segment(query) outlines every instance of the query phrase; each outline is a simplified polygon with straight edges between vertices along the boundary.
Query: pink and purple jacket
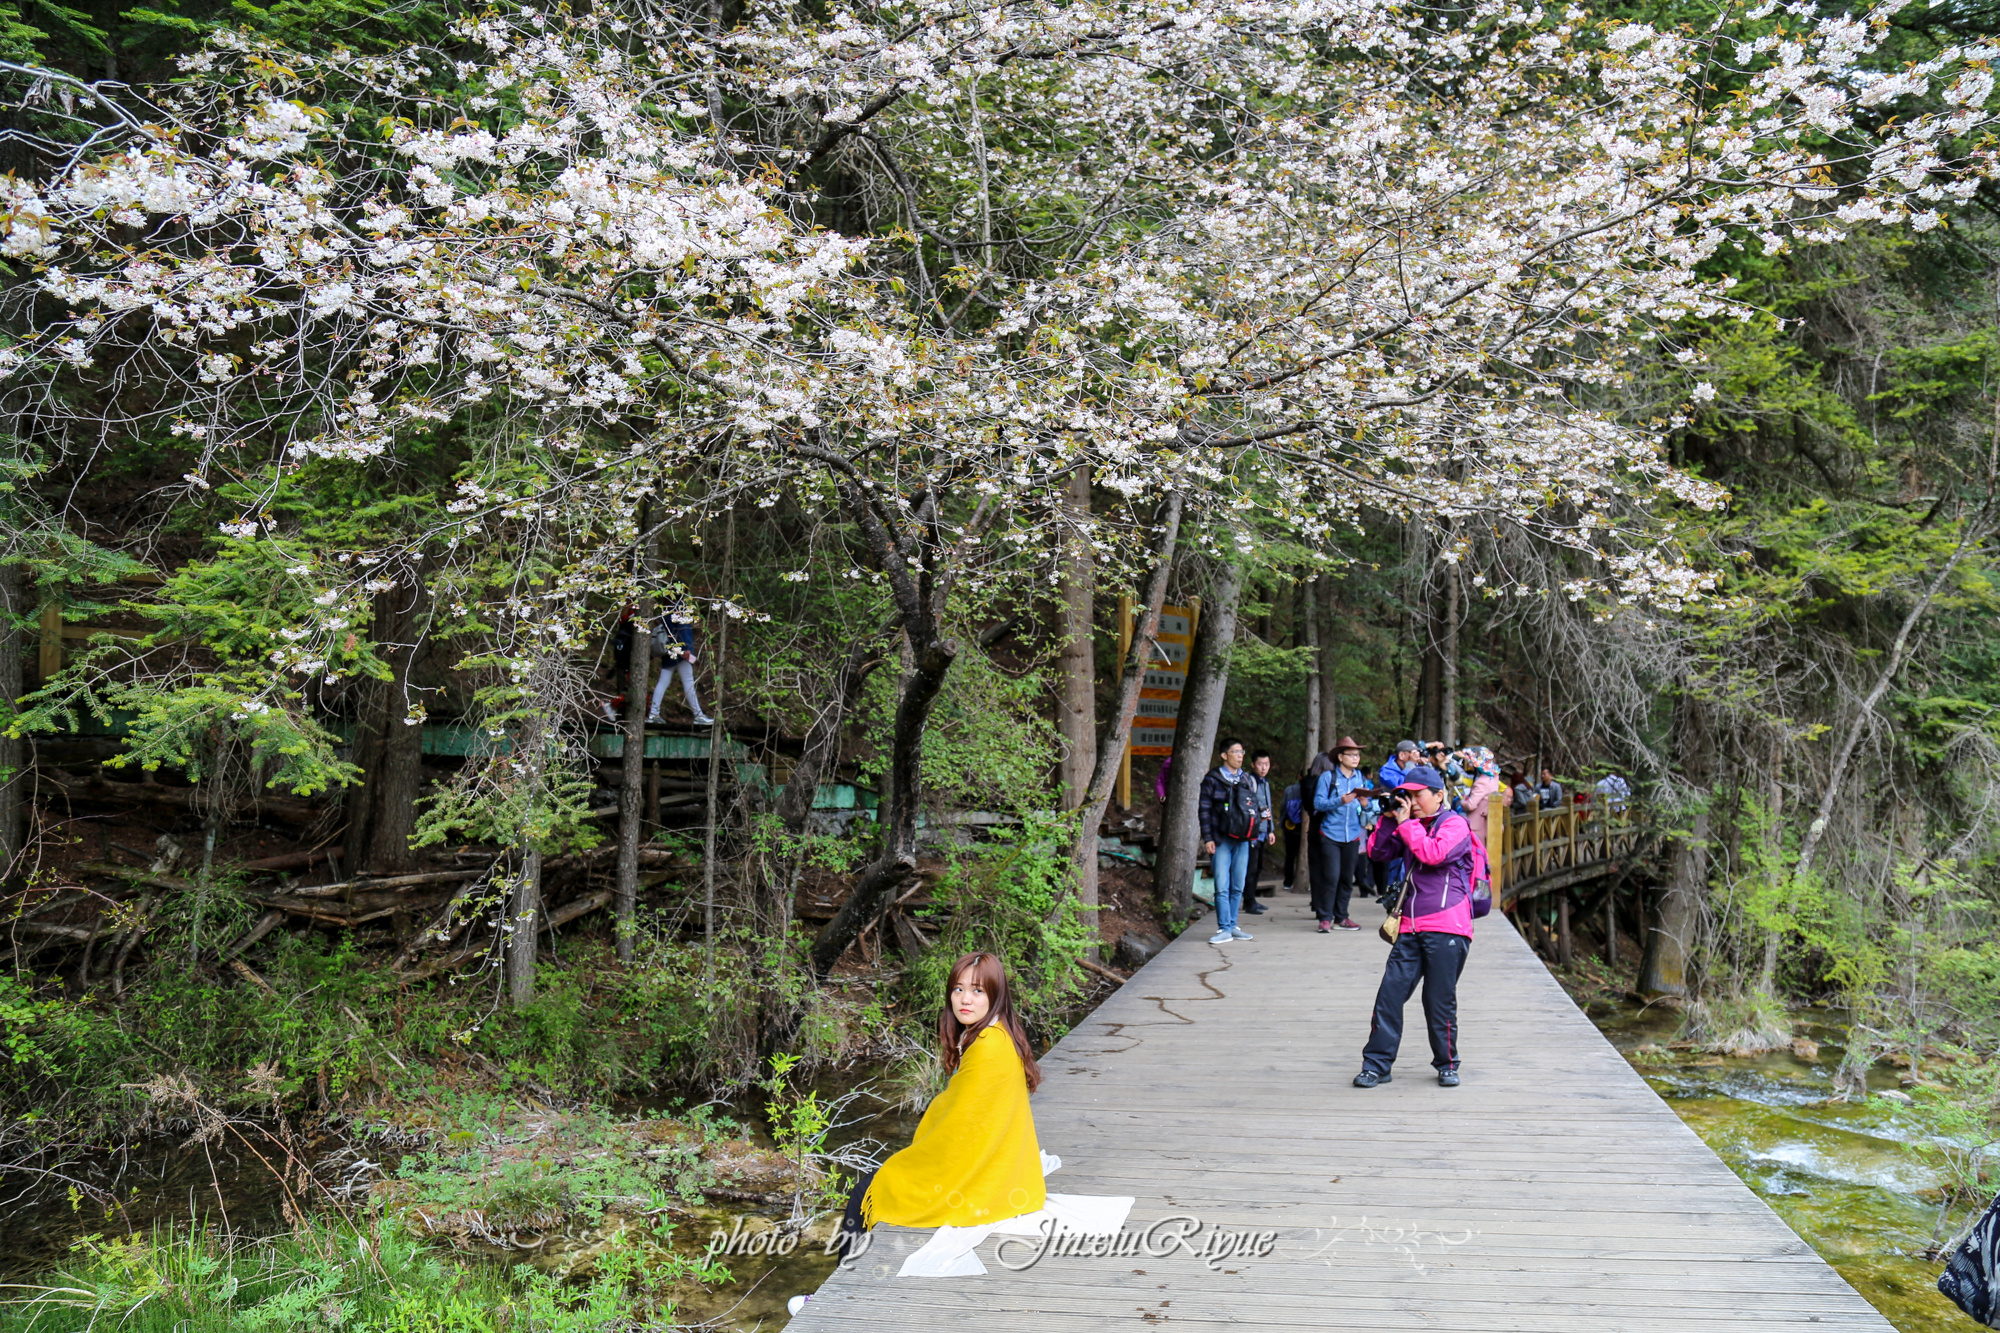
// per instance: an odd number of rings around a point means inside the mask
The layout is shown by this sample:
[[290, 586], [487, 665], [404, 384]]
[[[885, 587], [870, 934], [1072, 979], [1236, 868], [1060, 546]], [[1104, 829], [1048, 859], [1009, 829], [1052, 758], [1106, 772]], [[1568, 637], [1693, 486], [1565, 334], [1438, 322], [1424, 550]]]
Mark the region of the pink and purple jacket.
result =
[[1393, 815], [1384, 815], [1369, 842], [1368, 853], [1372, 860], [1387, 862], [1402, 854], [1411, 881], [1401, 927], [1404, 932], [1433, 932], [1472, 936], [1473, 908], [1472, 896], [1476, 854], [1471, 829], [1464, 816], [1445, 808], [1429, 822], [1414, 819], [1398, 822]]

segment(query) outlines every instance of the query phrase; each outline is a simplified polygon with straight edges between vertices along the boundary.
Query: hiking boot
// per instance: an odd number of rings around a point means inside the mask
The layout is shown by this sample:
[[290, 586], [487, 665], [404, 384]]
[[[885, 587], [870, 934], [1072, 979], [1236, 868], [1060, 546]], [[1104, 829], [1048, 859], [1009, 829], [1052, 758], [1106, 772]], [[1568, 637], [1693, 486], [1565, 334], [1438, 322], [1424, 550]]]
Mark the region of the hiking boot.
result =
[[1457, 1087], [1460, 1083], [1460, 1075], [1456, 1066], [1449, 1066], [1439, 1070], [1437, 1076], [1439, 1084], [1444, 1087]]
[[1360, 1088], [1373, 1088], [1379, 1084], [1393, 1081], [1389, 1072], [1378, 1073], [1365, 1068], [1353, 1078], [1353, 1085]]
[[1254, 939], [1254, 936], [1238, 927], [1232, 927], [1230, 935], [1234, 940], [1247, 941]]
[[1348, 931], [1356, 931], [1362, 928], [1350, 918], [1344, 918], [1337, 923], [1337, 929]]
[[1212, 944], [1222, 944], [1232, 942], [1234, 937], [1230, 931], [1219, 931], [1211, 937], [1208, 942]]

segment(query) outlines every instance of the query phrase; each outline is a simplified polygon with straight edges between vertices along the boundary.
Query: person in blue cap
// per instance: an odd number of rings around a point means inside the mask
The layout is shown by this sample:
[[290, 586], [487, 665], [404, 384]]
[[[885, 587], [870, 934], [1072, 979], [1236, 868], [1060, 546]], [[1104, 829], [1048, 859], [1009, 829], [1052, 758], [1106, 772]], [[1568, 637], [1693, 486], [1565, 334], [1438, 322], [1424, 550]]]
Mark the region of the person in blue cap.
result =
[[1464, 816], [1448, 808], [1444, 779], [1434, 768], [1420, 764], [1405, 771], [1390, 810], [1383, 815], [1370, 839], [1369, 856], [1378, 862], [1402, 855], [1408, 872], [1399, 928], [1379, 986], [1361, 1072], [1353, 1080], [1355, 1086], [1369, 1089], [1389, 1080], [1401, 1039], [1405, 1006], [1421, 980], [1423, 1005], [1438, 1082], [1447, 1088], [1459, 1086], [1459, 1036], [1456, 1015], [1456, 985], [1468, 957], [1475, 917], [1490, 909], [1490, 898], [1475, 902], [1473, 890], [1481, 867], [1481, 851]]

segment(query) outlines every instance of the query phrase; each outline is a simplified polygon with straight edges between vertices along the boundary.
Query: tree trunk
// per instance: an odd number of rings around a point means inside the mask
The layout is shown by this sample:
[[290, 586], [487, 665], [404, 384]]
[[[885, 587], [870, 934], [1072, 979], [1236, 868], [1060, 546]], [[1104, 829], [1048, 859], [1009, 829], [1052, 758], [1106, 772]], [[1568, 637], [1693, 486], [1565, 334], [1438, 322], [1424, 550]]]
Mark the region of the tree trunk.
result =
[[1323, 742], [1322, 717], [1323, 670], [1321, 661], [1317, 577], [1308, 577], [1297, 584], [1295, 638], [1298, 645], [1307, 648], [1308, 669], [1306, 679], [1304, 746], [1305, 754], [1297, 769], [1302, 772], [1334, 737], [1328, 734]]
[[880, 808], [884, 838], [882, 853], [864, 872], [831, 922], [822, 930], [810, 953], [814, 974], [824, 978], [851, 944], [916, 872], [916, 820], [921, 802], [921, 745], [929, 717], [957, 651], [956, 642], [936, 636], [913, 651], [913, 668], [902, 680], [892, 734], [888, 790]]
[[[9, 736], [0, 728], [0, 878], [11, 880], [22, 872], [21, 859], [26, 843], [27, 794], [31, 791], [32, 776], [27, 772], [29, 749], [26, 739]], [[23, 654], [25, 646], [15, 620], [28, 611], [28, 592], [19, 564], [0, 564], [0, 705], [4, 705], [5, 718], [11, 719], [24, 692]]]
[[1081, 466], [1072, 473], [1065, 505], [1075, 529], [1063, 547], [1063, 641], [1059, 657], [1061, 688], [1057, 703], [1058, 728], [1065, 746], [1060, 771], [1063, 809], [1073, 809], [1081, 804], [1096, 766], [1097, 723], [1095, 713], [1095, 675], [1093, 638], [1095, 569], [1087, 533], [1091, 500], [1089, 468]]
[[[628, 964], [633, 960], [639, 871], [639, 854], [645, 816], [645, 720], [648, 712], [651, 653], [651, 624], [655, 609], [651, 596], [642, 595], [634, 605], [625, 696], [619, 801], [618, 852], [615, 886], [615, 933], [619, 960]], [[657, 566], [657, 544], [648, 531], [651, 505], [642, 501], [638, 518], [641, 569], [649, 587]]]
[[422, 772], [422, 726], [410, 723], [410, 679], [425, 602], [421, 568], [414, 587], [397, 586], [375, 596], [373, 637], [393, 676], [387, 681], [374, 682], [364, 693], [363, 709], [355, 731], [355, 757], [363, 770], [362, 784], [349, 795], [350, 821], [346, 838], [346, 864], [350, 873], [388, 874], [408, 871], [416, 862], [409, 842], [414, 833]]
[[1701, 918], [1707, 887], [1710, 787], [1713, 777], [1713, 749], [1706, 710], [1685, 695], [1676, 699], [1674, 732], [1685, 781], [1693, 788], [1696, 803], [1688, 830], [1672, 841], [1668, 881], [1655, 910], [1643, 914], [1645, 937], [1637, 989], [1642, 995], [1692, 998], [1688, 968], [1696, 927]]
[[[940, 577], [935, 563], [948, 548], [939, 538], [935, 495], [925, 495], [907, 522], [893, 510], [877, 488], [864, 483], [839, 456], [815, 447], [801, 450], [826, 462], [835, 472], [844, 505], [873, 550], [886, 575], [910, 655], [910, 665], [901, 682], [890, 746], [888, 789], [879, 812], [883, 836], [882, 851], [864, 871], [838, 912], [817, 937], [808, 956], [815, 976], [824, 977], [916, 871], [916, 822], [921, 803], [921, 758], [924, 733], [942, 685], [960, 647], [940, 630], [949, 581]], [[910, 528], [928, 528], [928, 541], [920, 543]]]
[[1447, 562], [1443, 566], [1445, 611], [1440, 652], [1441, 695], [1438, 737], [1449, 747], [1454, 749], [1459, 745], [1458, 718], [1460, 705], [1459, 684], [1459, 634], [1460, 600], [1459, 572], [1456, 564]]
[[1191, 890], [1199, 847], [1198, 793], [1213, 751], [1227, 684], [1230, 652], [1235, 636], [1242, 572], [1232, 562], [1218, 566], [1211, 588], [1212, 602], [1204, 602], [1203, 614], [1190, 657], [1186, 690], [1180, 711], [1156, 865], [1155, 884], [1172, 917], [1183, 919], [1193, 914]]
[[1319, 675], [1319, 750], [1307, 756], [1307, 765], [1340, 736], [1339, 701], [1335, 686], [1337, 638], [1333, 580], [1326, 577], [1315, 577], [1312, 582], [1315, 591], [1311, 601], [1314, 632], [1318, 641], [1317, 668]]
[[541, 922], [541, 881], [542, 859], [539, 849], [530, 845], [525, 847], [509, 906], [510, 933], [506, 943], [506, 970], [511, 1002], [517, 1009], [533, 1002], [538, 938]]
[[1096, 883], [1098, 830], [1124, 755], [1153, 638], [1156, 634], [1176, 551], [1184, 498], [1174, 491], [1166, 499], [1152, 570], [1143, 593], [1132, 640], [1122, 670], [1117, 701], [1097, 749], [1096, 767], [1082, 803], [1076, 852], [1080, 894], [1086, 881], [1094, 894]]

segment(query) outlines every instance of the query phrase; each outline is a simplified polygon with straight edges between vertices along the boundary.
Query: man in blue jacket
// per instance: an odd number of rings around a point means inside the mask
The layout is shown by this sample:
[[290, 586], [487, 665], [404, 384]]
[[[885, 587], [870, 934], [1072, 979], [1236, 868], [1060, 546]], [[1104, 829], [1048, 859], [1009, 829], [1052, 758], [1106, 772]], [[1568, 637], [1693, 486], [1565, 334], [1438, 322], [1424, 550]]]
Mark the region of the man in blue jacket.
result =
[[1320, 775], [1313, 792], [1313, 808], [1320, 820], [1315, 852], [1324, 857], [1325, 872], [1314, 884], [1313, 908], [1319, 933], [1360, 928], [1349, 915], [1357, 862], [1361, 854], [1362, 794], [1370, 785], [1359, 773], [1361, 749], [1351, 737], [1342, 737], [1333, 748], [1337, 767]]
[[1421, 763], [1421, 749], [1415, 740], [1403, 740], [1398, 743], [1395, 753], [1383, 762], [1377, 774], [1379, 786], [1384, 789], [1392, 789], [1404, 783], [1407, 770]]

